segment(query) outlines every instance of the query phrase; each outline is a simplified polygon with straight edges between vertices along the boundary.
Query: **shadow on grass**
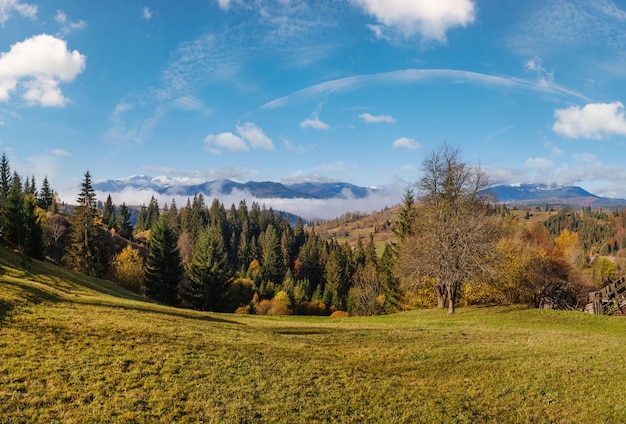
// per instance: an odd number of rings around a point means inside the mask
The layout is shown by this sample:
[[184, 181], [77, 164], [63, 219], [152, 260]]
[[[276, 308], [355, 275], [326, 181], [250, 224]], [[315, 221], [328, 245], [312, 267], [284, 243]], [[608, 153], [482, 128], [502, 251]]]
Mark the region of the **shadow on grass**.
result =
[[[70, 300], [67, 301], [83, 305], [99, 306], [136, 312], [156, 314], [192, 320], [229, 324], [244, 325], [239, 322], [207, 315], [208, 312], [197, 311], [189, 309], [185, 309], [153, 303], [151, 303], [146, 299], [141, 300], [146, 304], [146, 308], [139, 305], [135, 305], [119, 304], [111, 302], [103, 301], [84, 300], [78, 299], [74, 301]], [[157, 306], [157, 308], [152, 307], [152, 308], [147, 305]], [[168, 308], [168, 310], [164, 310], [159, 308]]]
[[60, 298], [45, 290], [25, 284], [18, 283], [4, 280], [5, 281], [0, 281], [0, 286], [8, 287], [9, 285], [14, 291], [12, 298], [6, 299], [0, 299], [0, 328], [4, 324], [9, 317], [17, 310], [22, 307], [31, 304], [38, 304], [44, 301], [58, 301]]
[[[70, 288], [61, 288], [55, 285], [48, 290], [24, 283], [2, 280], [1, 285], [9, 285], [21, 292], [23, 300], [14, 302], [0, 301], [0, 324], [18, 307], [30, 304], [38, 304], [44, 301], [55, 303], [63, 302], [76, 304], [114, 308], [143, 313], [152, 313], [161, 315], [200, 321], [221, 323], [238, 324], [242, 323], [203, 314], [203, 312], [176, 308], [154, 303], [150, 300], [134, 294], [127, 296], [119, 296], [115, 290], [99, 290], [92, 288], [96, 295], [101, 294], [124, 300], [128, 300], [138, 303], [133, 305], [118, 303], [104, 299], [100, 300], [88, 299], [84, 294], [79, 295], [71, 289], [76, 288], [81, 288], [81, 285], [73, 282], [69, 283], [56, 277], [47, 276], [53, 279], [57, 279], [70, 286]], [[64, 294], [61, 296], [56, 294], [52, 291], [57, 291]], [[33, 281], [37, 284], [46, 284], [45, 282]]]
[[0, 300], [0, 329], [3, 325], [3, 324], [15, 307], [15, 304], [11, 302], [3, 300]]

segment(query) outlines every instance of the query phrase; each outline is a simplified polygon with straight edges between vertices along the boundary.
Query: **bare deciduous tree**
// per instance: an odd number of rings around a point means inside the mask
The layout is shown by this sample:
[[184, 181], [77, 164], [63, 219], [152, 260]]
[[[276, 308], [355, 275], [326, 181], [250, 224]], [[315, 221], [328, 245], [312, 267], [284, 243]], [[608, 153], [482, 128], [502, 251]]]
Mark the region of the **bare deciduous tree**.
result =
[[419, 203], [415, 220], [412, 224], [411, 235], [400, 244], [397, 270], [408, 289], [417, 284], [426, 284], [435, 282], [439, 307], [444, 307], [447, 299], [449, 312], [453, 313], [463, 282], [471, 277], [475, 278], [490, 271], [490, 263], [495, 254], [495, 244], [498, 239], [500, 226], [496, 218], [489, 213], [489, 197], [484, 190], [488, 185], [488, 178], [479, 166], [471, 166], [461, 160], [459, 149], [444, 144], [425, 158], [421, 165], [423, 174], [417, 185]]
[[379, 278], [379, 275], [374, 264], [369, 263], [358, 270], [355, 276], [354, 286], [349, 290], [348, 299], [349, 309], [352, 314], [357, 315], [365, 316], [380, 315], [384, 310], [383, 306], [384, 298], [380, 298], [384, 294], [384, 290]]

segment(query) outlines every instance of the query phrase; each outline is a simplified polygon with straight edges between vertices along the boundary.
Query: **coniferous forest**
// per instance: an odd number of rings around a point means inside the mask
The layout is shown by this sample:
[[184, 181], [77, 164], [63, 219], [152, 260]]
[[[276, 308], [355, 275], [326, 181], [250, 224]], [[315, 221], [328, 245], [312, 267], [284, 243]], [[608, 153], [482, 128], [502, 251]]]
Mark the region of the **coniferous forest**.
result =
[[[414, 187], [408, 187], [393, 221], [383, 223], [394, 230], [394, 238], [377, 251], [372, 234], [354, 244], [327, 237], [302, 220], [255, 203], [226, 206], [214, 198], [208, 206], [202, 194], [195, 195], [180, 209], [174, 200], [161, 206], [154, 197], [147, 206], [115, 205], [109, 195], [103, 202], [96, 197], [90, 173], [86, 172], [73, 205], [59, 204], [46, 176], [39, 187], [34, 179], [14, 173], [5, 154], [0, 165], [0, 225], [3, 243], [30, 258], [50, 260], [87, 275], [104, 278], [163, 304], [208, 311], [260, 314], [369, 315], [392, 313], [405, 308], [447, 306], [452, 313], [456, 305], [525, 303], [537, 307], [549, 305], [575, 309], [584, 304], [587, 294], [621, 275], [626, 233], [626, 212], [566, 208], [550, 213], [545, 220], [533, 222], [528, 211], [523, 215], [483, 197], [464, 197], [464, 192], [476, 194], [484, 182], [482, 174], [461, 161], [458, 151], [445, 145], [422, 163], [427, 176]], [[453, 195], [430, 183], [447, 180], [465, 181]], [[461, 169], [462, 177], [445, 175], [446, 169]]]

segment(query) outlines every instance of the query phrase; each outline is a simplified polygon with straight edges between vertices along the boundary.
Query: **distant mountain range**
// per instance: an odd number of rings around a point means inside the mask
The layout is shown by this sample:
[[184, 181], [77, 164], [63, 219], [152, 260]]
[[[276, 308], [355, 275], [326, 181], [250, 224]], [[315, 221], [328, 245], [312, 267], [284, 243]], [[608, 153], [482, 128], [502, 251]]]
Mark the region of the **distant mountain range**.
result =
[[[245, 192], [258, 199], [336, 199], [346, 198], [363, 199], [378, 191], [378, 189], [362, 187], [343, 182], [308, 182], [289, 184], [274, 182], [251, 182], [241, 183], [226, 179], [199, 183], [165, 177], [153, 177], [141, 175], [126, 178], [97, 182], [93, 184], [94, 190], [106, 193], [117, 193], [128, 190], [153, 192], [162, 195], [192, 197], [197, 194], [214, 197], [231, 194], [235, 191]], [[520, 206], [544, 206], [548, 204], [552, 206], [593, 207], [626, 207], [626, 200], [602, 197], [593, 194], [577, 186], [563, 186], [540, 184], [518, 184], [514, 185], [499, 185], [486, 189], [501, 203]]]
[[498, 185], [486, 190], [494, 195], [500, 203], [522, 206], [544, 206], [548, 204], [552, 206], [595, 207], [622, 207], [626, 206], [626, 200], [602, 197], [593, 194], [577, 186], [563, 186], [540, 184], [521, 184], [517, 185]]
[[93, 184], [94, 190], [109, 193], [116, 193], [130, 189], [135, 190], [152, 191], [159, 194], [175, 196], [185, 196], [192, 197], [197, 194], [216, 197], [221, 194], [230, 194], [235, 190], [249, 193], [253, 196], [260, 199], [278, 198], [285, 199], [308, 199], [363, 198], [376, 191], [376, 189], [361, 187], [346, 182], [308, 182], [292, 184], [284, 184], [276, 182], [251, 182], [241, 183], [226, 179], [206, 182], [198, 184], [164, 177], [152, 177], [141, 175], [121, 179], [101, 181]]

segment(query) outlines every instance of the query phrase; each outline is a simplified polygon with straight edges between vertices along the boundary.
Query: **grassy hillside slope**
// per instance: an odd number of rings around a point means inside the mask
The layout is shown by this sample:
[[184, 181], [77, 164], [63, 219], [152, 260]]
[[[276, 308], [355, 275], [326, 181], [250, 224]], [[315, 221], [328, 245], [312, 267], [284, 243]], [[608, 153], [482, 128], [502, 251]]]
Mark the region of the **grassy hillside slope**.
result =
[[571, 422], [626, 422], [626, 348], [626, 320], [567, 312], [532, 310], [517, 307], [495, 308], [462, 308], [452, 317], [441, 311], [417, 311], [375, 318], [271, 317], [224, 315], [188, 311], [156, 305], [99, 280], [83, 277], [46, 263], [24, 261], [0, 247], [0, 423], [27, 422], [271, 422], [300, 423], [323, 422]]

